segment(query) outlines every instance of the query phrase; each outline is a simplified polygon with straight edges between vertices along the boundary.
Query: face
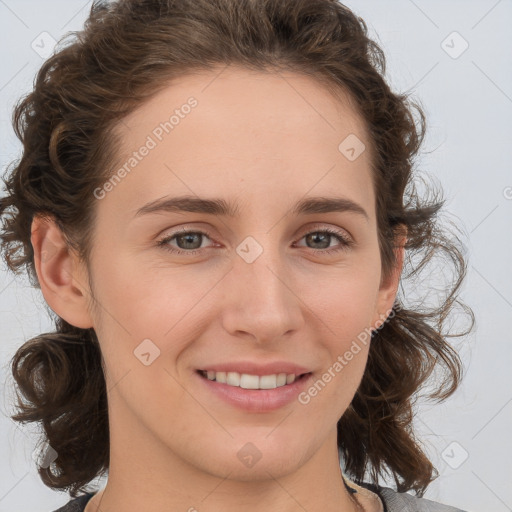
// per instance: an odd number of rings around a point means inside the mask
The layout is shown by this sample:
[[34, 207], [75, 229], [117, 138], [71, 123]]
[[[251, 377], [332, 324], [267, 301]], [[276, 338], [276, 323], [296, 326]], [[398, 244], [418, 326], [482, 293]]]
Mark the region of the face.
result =
[[[91, 309], [91, 320], [100, 341], [106, 371], [112, 437], [126, 441], [134, 453], [155, 446], [206, 473], [238, 479], [257, 479], [293, 471], [325, 446], [336, 447], [336, 424], [352, 400], [364, 372], [369, 346], [368, 332], [384, 318], [393, 304], [396, 283], [381, 288], [381, 262], [378, 245], [374, 193], [370, 171], [370, 144], [362, 121], [345, 100], [337, 99], [311, 78], [291, 73], [280, 75], [231, 68], [183, 76], [127, 117], [118, 128], [123, 144], [117, 169], [128, 165], [96, 194], [97, 219], [90, 268], [97, 308]], [[292, 384], [272, 390], [247, 390], [203, 378], [197, 370], [238, 369], [253, 375], [308, 374]], [[345, 208], [314, 207], [313, 198], [345, 200]], [[157, 203], [182, 197], [189, 196], [189, 201], [163, 207]], [[276, 384], [284, 377], [269, 377], [256, 382]], [[248, 387], [255, 380], [245, 376]], [[219, 201], [206, 205], [198, 200]]]

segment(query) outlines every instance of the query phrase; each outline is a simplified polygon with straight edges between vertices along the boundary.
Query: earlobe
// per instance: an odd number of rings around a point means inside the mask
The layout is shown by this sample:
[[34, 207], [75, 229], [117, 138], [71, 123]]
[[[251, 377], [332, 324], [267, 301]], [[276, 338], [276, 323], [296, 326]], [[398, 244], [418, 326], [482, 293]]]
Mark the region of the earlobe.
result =
[[88, 307], [88, 301], [90, 292], [87, 286], [87, 276], [82, 270], [77, 256], [68, 245], [63, 234], [54, 219], [48, 216], [35, 215], [32, 222], [31, 231], [31, 241], [34, 253], [34, 263], [39, 283], [45, 300], [53, 311], [71, 325], [81, 328], [88, 328], [93, 327]]

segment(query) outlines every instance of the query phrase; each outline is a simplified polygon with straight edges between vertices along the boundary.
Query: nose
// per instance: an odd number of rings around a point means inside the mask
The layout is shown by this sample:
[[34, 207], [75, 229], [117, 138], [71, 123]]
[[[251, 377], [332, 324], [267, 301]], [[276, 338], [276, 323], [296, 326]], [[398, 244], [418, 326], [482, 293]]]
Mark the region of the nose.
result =
[[264, 344], [278, 340], [286, 335], [291, 336], [293, 332], [298, 331], [304, 323], [304, 317], [303, 313], [304, 303], [299, 294], [296, 278], [292, 274], [291, 270], [277, 250], [272, 251], [265, 249], [254, 261], [250, 262], [252, 258], [236, 257], [232, 269], [224, 281], [225, 290], [224, 303], [221, 308], [221, 312], [224, 328], [233, 336], [246, 338]]

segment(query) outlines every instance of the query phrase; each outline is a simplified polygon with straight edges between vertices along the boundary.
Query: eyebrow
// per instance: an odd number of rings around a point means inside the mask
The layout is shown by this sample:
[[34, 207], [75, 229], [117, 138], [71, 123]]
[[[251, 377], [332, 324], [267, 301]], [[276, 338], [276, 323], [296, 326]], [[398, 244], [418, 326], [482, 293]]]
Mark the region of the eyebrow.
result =
[[[221, 216], [235, 217], [240, 213], [239, 204], [232, 202], [227, 202], [223, 199], [207, 199], [189, 196], [170, 197], [161, 198], [146, 204], [137, 210], [134, 217], [155, 213], [168, 212], [187, 212], [200, 213]], [[311, 197], [298, 201], [294, 206], [291, 213], [296, 215], [303, 214], [327, 213], [332, 212], [351, 212], [363, 216], [368, 222], [369, 216], [362, 206], [347, 198], [339, 197], [321, 197]]]

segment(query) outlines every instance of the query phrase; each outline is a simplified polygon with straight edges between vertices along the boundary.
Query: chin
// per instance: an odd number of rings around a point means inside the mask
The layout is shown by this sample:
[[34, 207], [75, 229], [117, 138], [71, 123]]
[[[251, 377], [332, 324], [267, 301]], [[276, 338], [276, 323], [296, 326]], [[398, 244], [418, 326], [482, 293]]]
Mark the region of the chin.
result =
[[241, 481], [263, 481], [273, 477], [278, 478], [293, 472], [299, 467], [306, 454], [299, 449], [305, 445], [301, 442], [297, 446], [277, 437], [270, 442], [269, 435], [269, 429], [260, 437], [252, 436], [250, 440], [230, 442], [226, 449], [219, 452], [215, 451], [209, 455], [209, 460], [214, 462], [209, 471], [216, 476], [224, 478], [228, 475], [230, 480]]

